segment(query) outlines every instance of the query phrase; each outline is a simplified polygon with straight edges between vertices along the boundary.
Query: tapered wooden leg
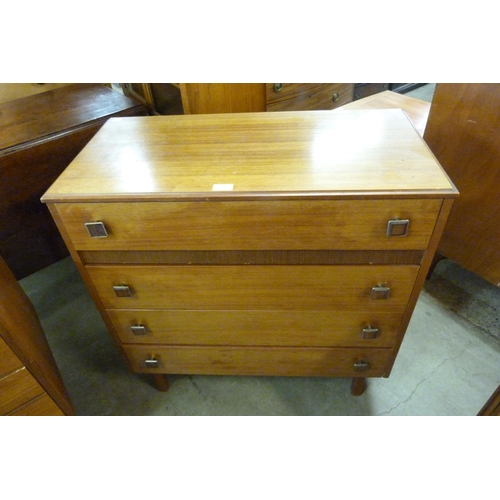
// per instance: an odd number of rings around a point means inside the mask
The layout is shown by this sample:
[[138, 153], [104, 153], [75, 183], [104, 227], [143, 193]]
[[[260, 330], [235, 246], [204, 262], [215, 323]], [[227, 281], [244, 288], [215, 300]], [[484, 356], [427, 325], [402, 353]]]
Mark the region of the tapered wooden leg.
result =
[[153, 374], [152, 376], [154, 385], [157, 390], [163, 392], [167, 392], [169, 389], [169, 382], [165, 374]]
[[353, 377], [351, 384], [351, 393], [353, 396], [357, 396], [362, 395], [366, 388], [366, 378], [364, 377]]

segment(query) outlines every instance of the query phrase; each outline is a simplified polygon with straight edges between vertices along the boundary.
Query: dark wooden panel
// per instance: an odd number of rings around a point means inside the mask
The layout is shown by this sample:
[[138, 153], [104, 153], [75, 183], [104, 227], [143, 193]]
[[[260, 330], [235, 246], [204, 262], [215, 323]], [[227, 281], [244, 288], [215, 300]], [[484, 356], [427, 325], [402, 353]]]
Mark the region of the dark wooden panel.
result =
[[420, 264], [425, 251], [419, 250], [385, 251], [337, 251], [329, 250], [303, 251], [299, 250], [267, 251], [261, 251], [82, 251], [78, 253], [85, 264], [152, 264], [209, 265], [316, 265], [367, 264], [395, 264], [399, 265], [412, 264]]
[[[267, 111], [286, 111], [309, 110], [328, 110], [336, 108], [352, 101], [353, 97], [353, 83], [286, 83], [280, 84], [266, 83], [266, 93]], [[274, 86], [280, 86], [278, 91]]]
[[385, 91], [389, 89], [389, 83], [355, 83], [354, 86], [354, 100], [362, 99], [362, 98], [381, 92]]
[[13, 152], [0, 158], [0, 180], [4, 189], [0, 201], [0, 253], [18, 280], [68, 255], [68, 251], [46, 206], [40, 202], [41, 196], [98, 130], [98, 125], [47, 141], [38, 143], [32, 147]]
[[0, 179], [2, 194], [0, 201], [0, 253], [16, 277], [20, 279], [68, 255], [66, 247], [45, 205], [39, 201], [43, 194], [96, 133], [110, 116], [146, 115], [146, 108], [103, 85], [86, 84], [82, 85], [72, 85], [0, 105]]
[[500, 84], [437, 84], [424, 136], [427, 143], [458, 189], [460, 194], [452, 209], [438, 248], [438, 252], [496, 285], [500, 284], [500, 259], [499, 255], [500, 241], [500, 206], [499, 202], [500, 170], [500, 112]]
[[95, 121], [104, 120], [114, 115], [120, 114], [145, 114], [145, 108], [120, 93], [100, 84], [76, 84], [8, 102], [0, 105], [0, 126], [6, 131], [0, 137], [0, 155], [10, 152], [11, 147], [16, 150], [26, 143], [32, 144], [37, 141], [48, 138], [60, 133], [67, 133], [72, 130], [90, 125]]

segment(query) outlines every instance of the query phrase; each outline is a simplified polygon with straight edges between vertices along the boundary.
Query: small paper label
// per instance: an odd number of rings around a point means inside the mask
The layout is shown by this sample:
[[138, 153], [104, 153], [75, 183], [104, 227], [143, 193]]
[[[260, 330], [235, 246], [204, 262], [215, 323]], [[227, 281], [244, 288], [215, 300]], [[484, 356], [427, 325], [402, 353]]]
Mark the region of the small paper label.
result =
[[212, 191], [232, 191], [234, 185], [232, 184], [214, 184], [212, 188]]

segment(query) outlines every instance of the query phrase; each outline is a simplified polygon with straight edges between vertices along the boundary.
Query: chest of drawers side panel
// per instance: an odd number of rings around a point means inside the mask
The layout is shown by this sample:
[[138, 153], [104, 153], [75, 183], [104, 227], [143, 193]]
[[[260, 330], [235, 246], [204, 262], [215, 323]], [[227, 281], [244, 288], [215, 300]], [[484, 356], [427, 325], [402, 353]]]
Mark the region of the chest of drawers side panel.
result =
[[393, 350], [386, 367], [386, 376], [389, 376], [393, 366], [416, 305], [424, 284], [429, 272], [439, 242], [447, 221], [454, 199], [444, 199], [443, 203], [432, 234], [429, 245], [425, 253], [411, 294], [400, 326], [400, 330]]

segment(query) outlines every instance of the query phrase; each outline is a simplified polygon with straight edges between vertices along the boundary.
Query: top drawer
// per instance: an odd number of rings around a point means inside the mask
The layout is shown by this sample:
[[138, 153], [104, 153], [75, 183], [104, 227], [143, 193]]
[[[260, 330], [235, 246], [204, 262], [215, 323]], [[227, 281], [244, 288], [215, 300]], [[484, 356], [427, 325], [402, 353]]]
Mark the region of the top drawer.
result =
[[[247, 201], [98, 203], [56, 203], [57, 210], [76, 250], [303, 250], [421, 250], [427, 247], [441, 204], [441, 199], [412, 199], [402, 200], [385, 200]], [[388, 220], [409, 219], [407, 236], [387, 236]], [[85, 224], [90, 222], [102, 222], [108, 234], [104, 237], [91, 237]]]

